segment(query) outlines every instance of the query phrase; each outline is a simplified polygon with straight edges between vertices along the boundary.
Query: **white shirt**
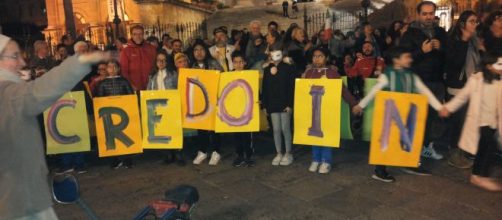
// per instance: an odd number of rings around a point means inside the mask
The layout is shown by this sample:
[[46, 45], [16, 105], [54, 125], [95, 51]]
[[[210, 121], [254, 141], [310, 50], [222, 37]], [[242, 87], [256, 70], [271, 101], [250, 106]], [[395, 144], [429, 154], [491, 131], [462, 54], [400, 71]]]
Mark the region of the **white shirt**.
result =
[[164, 70], [159, 70], [156, 81], [157, 82], [157, 86], [158, 90], [165, 90], [165, 87], [164, 80], [167, 76], [167, 74], [166, 69], [162, 69]]
[[493, 129], [497, 129], [497, 122], [498, 122], [497, 118], [501, 116], [497, 116], [497, 93], [498, 91], [497, 84], [494, 82], [490, 84], [484, 83], [482, 92], [483, 96], [482, 100], [480, 116], [481, 117], [480, 121], [480, 125], [481, 127], [488, 126]]

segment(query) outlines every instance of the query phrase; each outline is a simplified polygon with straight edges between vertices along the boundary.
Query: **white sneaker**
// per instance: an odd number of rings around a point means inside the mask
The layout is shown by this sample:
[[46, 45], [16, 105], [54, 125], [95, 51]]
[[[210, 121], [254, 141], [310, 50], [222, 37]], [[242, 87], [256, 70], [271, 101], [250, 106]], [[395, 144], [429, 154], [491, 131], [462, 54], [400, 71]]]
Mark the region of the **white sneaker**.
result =
[[319, 162], [314, 162], [316, 161], [312, 162], [308, 170], [311, 172], [317, 172], [319, 166]]
[[331, 165], [328, 163], [324, 163], [324, 162], [320, 165], [319, 169], [319, 173], [321, 174], [325, 174], [329, 173], [331, 169]]
[[285, 154], [284, 157], [283, 156], [280, 162], [280, 165], [283, 166], [287, 166], [293, 163], [293, 156], [290, 154]]
[[218, 152], [213, 152], [211, 156], [211, 158], [209, 162], [209, 166], [210, 165], [214, 166], [218, 164], [221, 158], [220, 154], [216, 153]]
[[272, 161], [272, 165], [274, 166], [278, 166], [280, 163], [283, 157], [282, 154], [277, 154]]
[[202, 163], [207, 157], [207, 154], [200, 151], [198, 151], [197, 157], [193, 160], [193, 164], [198, 165]]
[[424, 146], [423, 150], [422, 151], [421, 156], [428, 158], [433, 158], [431, 159], [439, 160], [443, 159], [443, 155], [442, 155], [435, 151], [434, 146], [433, 148], [434, 143], [432, 141], [428, 146]]

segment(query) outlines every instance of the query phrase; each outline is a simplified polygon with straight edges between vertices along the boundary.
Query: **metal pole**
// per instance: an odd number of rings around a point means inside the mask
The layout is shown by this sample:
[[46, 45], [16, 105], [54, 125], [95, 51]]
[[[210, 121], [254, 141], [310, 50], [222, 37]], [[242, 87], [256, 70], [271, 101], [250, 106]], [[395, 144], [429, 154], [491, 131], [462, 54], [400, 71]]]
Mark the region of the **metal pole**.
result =
[[118, 35], [119, 29], [119, 25], [121, 22], [121, 20], [118, 15], [117, 6], [117, 0], [114, 0], [114, 15], [115, 13], [114, 17], [113, 22], [115, 25], [114, 40], [115, 40], [119, 37]]

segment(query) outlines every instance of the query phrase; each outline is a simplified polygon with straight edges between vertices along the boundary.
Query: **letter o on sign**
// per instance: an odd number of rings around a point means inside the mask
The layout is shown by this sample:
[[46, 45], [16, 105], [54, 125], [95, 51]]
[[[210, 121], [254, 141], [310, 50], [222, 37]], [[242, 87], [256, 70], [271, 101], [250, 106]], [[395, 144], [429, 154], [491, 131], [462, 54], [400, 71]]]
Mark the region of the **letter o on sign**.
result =
[[[242, 126], [246, 125], [251, 121], [253, 114], [253, 105], [254, 101], [253, 92], [251, 87], [246, 81], [242, 79], [237, 80], [233, 81], [226, 86], [223, 90], [220, 98], [218, 101], [219, 110], [218, 113], [218, 117], [224, 122], [231, 126]], [[240, 117], [234, 117], [229, 114], [225, 106], [225, 100], [232, 90], [237, 88], [242, 88], [247, 96], [247, 101], [245, 105], [245, 110]]]

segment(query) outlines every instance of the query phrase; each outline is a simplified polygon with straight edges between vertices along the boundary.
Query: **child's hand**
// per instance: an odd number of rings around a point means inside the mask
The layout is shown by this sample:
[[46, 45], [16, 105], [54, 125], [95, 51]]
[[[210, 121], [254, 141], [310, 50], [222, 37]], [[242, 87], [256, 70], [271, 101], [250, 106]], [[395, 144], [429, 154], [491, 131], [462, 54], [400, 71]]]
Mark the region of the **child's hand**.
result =
[[293, 110], [289, 107], [286, 107], [284, 110], [284, 112], [289, 113], [293, 112], [291, 111]]
[[358, 105], [354, 106], [352, 109], [352, 113], [355, 115], [359, 116], [363, 114], [363, 109]]
[[449, 117], [450, 113], [444, 106], [439, 112], [438, 111], [440, 117], [445, 118]]

